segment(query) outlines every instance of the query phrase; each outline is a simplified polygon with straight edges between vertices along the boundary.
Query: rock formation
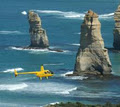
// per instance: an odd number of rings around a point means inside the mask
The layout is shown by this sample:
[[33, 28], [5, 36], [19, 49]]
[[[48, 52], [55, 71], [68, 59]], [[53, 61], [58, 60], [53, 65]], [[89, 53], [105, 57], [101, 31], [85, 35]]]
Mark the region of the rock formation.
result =
[[113, 29], [114, 40], [113, 45], [115, 49], [120, 50], [120, 4], [114, 14], [115, 26], [114, 31]]
[[76, 61], [74, 69], [74, 71], [73, 75], [91, 75], [89, 74], [97, 75], [101, 75], [110, 74], [111, 72], [111, 63], [108, 56], [108, 52], [107, 49], [104, 48], [104, 42], [101, 36], [101, 25], [98, 19], [98, 15], [92, 11], [90, 9], [86, 15], [85, 14], [84, 21], [81, 26], [81, 33], [80, 46], [78, 50], [77, 56], [76, 57]]
[[48, 38], [46, 32], [42, 27], [41, 24], [41, 20], [38, 14], [32, 11], [29, 11], [28, 18], [30, 27], [29, 31], [31, 39], [31, 42], [30, 47], [46, 48], [50, 47], [49, 46]]

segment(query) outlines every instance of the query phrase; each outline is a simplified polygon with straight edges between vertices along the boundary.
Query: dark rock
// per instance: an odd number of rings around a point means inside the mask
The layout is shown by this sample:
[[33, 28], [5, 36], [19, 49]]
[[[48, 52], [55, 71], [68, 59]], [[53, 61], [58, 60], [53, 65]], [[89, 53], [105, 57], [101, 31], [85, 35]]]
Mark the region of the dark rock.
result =
[[48, 49], [50, 51], [60, 52], [64, 52], [64, 51], [60, 49], [56, 49], [52, 48], [53, 49], [49, 48], [43, 48], [37, 47], [33, 47], [27, 46], [29, 47], [16, 47], [18, 48], [22, 48], [23, 50], [26, 49], [30, 49], [28, 50], [33, 49]]

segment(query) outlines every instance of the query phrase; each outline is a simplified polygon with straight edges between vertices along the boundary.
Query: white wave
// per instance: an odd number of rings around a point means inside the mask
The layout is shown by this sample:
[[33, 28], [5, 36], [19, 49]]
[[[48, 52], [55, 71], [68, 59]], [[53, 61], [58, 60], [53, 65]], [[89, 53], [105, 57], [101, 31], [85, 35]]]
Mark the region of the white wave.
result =
[[77, 87], [71, 89], [69, 89], [62, 92], [57, 92], [55, 93], [66, 94], [70, 94], [70, 92], [77, 90]]
[[50, 105], [53, 105], [61, 103], [59, 102], [52, 102], [54, 103], [50, 103]]
[[18, 71], [21, 71], [25, 69], [21, 68], [14, 68], [12, 69], [8, 69], [2, 72], [6, 73], [10, 72], [8, 73], [13, 73], [15, 69]]
[[107, 98], [120, 97], [120, 95], [116, 94], [118, 93], [110, 92], [90, 92], [82, 91], [78, 91], [76, 95], [76, 97], [90, 98]]
[[64, 63], [57, 63], [59, 64], [55, 63], [57, 64], [44, 64], [45, 66], [50, 65], [50, 66], [59, 65], [64, 65]]
[[53, 106], [56, 104], [60, 104], [60, 102], [55, 102], [48, 104], [41, 106], [42, 107], [46, 107], [50, 105], [54, 105]]
[[80, 46], [80, 44], [74, 43], [69, 45], [77, 46]]
[[0, 34], [4, 34], [2, 35], [9, 34], [24, 34], [22, 32], [18, 31], [0, 31]]
[[80, 76], [67, 76], [65, 75], [72, 74], [73, 74], [73, 71], [69, 71], [69, 72], [64, 73], [66, 74], [61, 74], [61, 76], [66, 77], [68, 79], [77, 80], [81, 80], [88, 79], [88, 77]]
[[99, 17], [100, 19], [104, 19], [113, 18], [114, 14], [115, 13], [108, 13], [110, 14], [105, 14], [99, 15]]
[[71, 85], [64, 83], [49, 82], [44, 82], [46, 83], [42, 82], [39, 82], [41, 83], [27, 83], [27, 87], [19, 91], [23, 91], [27, 93], [42, 94], [56, 94], [60, 95], [63, 94], [61, 95], [65, 94], [64, 95], [72, 93], [72, 91], [78, 90], [76, 89], [78, 88], [73, 85]]
[[76, 80], [81, 80], [88, 79], [88, 77], [80, 76], [73, 76], [69, 77], [66, 78]]
[[33, 10], [39, 13], [42, 13], [55, 15], [60, 16], [66, 18], [72, 19], [77, 18], [82, 18], [83, 20], [84, 16], [84, 13], [73, 12], [73, 11], [66, 12], [55, 10]]
[[69, 71], [63, 74], [60, 75], [64, 77], [68, 74], [73, 74], [73, 71]]
[[73, 44], [71, 45], [80, 46], [80, 44], [74, 44], [76, 43]]
[[67, 50], [63, 50], [63, 52], [52, 51], [46, 48], [47, 49], [24, 49], [20, 47], [9, 47], [10, 49], [22, 51], [30, 51], [28, 52], [32, 54], [36, 54], [49, 53], [68, 53], [71, 52]]
[[48, 52], [50, 50], [46, 49], [24, 49], [21, 47], [10, 47], [10, 49], [17, 50], [29, 51], [36, 52]]
[[82, 33], [80, 32], [78, 33], [73, 33], [79, 35]]
[[[67, 12], [56, 10], [33, 10], [39, 13], [50, 14], [51, 15], [55, 15], [66, 18], [71, 19], [83, 19], [85, 15], [86, 12], [80, 13], [71, 11]], [[106, 14], [102, 14], [98, 16], [100, 17], [98, 18], [103, 19], [113, 18], [114, 13], [110, 13]]]
[[20, 90], [26, 88], [28, 85], [24, 83], [20, 83], [22, 84], [4, 84], [0, 85], [0, 90], [7, 90], [11, 91]]
[[27, 15], [27, 12], [26, 11], [22, 11], [21, 14], [26, 15]]

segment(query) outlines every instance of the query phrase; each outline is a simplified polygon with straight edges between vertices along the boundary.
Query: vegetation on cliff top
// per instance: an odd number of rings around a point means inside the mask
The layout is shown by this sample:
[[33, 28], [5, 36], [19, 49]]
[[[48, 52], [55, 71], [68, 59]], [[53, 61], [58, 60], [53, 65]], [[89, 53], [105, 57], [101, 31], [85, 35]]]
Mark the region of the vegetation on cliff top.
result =
[[83, 104], [79, 102], [74, 103], [70, 102], [64, 103], [61, 102], [61, 103], [53, 105], [49, 105], [45, 107], [120, 107], [120, 104], [112, 104], [108, 102], [107, 103], [103, 105], [99, 104], [95, 105], [91, 105]]

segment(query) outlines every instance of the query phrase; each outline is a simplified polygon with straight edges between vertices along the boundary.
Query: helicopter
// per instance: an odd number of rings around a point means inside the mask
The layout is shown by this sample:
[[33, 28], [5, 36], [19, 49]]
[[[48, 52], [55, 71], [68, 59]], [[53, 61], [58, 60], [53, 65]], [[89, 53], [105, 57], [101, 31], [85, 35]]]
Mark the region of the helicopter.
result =
[[41, 70], [39, 71], [25, 72], [18, 73], [16, 69], [14, 71], [15, 77], [17, 77], [19, 73], [20, 74], [35, 74], [41, 81], [43, 77], [46, 77], [48, 80], [48, 77], [50, 77], [54, 75], [54, 73], [52, 71], [48, 70], [44, 70], [44, 66], [42, 64], [41, 66]]

